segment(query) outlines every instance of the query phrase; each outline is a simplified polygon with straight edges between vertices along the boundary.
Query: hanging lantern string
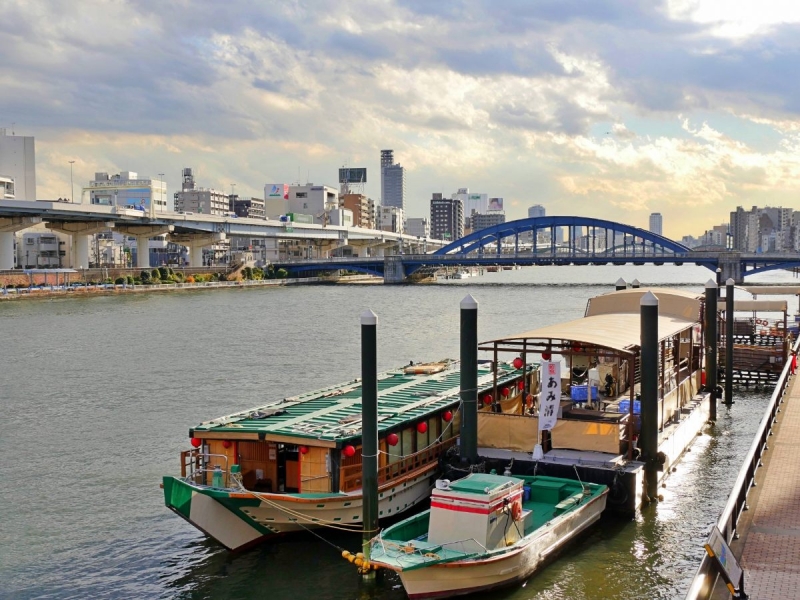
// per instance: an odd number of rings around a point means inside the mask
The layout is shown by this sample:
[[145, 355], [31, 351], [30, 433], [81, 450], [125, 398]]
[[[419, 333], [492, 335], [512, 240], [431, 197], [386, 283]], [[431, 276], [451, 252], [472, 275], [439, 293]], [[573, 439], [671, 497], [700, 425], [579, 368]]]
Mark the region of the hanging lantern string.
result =
[[[455, 421], [455, 416], [454, 414], [452, 419], [451, 419], [438, 437], [426, 447], [417, 450], [414, 454], [423, 452], [440, 443], [443, 439], [445, 434], [453, 425]], [[377, 453], [396, 458], [403, 458], [414, 455], [394, 454], [380, 449]], [[463, 401], [460, 401], [456, 409], [456, 415], [462, 410]]]

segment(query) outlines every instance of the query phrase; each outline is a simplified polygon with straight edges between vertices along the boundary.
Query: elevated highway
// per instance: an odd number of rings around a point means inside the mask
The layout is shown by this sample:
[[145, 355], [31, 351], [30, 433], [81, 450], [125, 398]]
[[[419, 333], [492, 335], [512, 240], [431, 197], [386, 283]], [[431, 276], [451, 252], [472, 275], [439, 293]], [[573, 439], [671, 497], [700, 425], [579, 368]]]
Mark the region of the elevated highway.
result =
[[[167, 233], [171, 241], [190, 247], [191, 266], [201, 266], [202, 248], [220, 241], [234, 237], [313, 241], [322, 252], [329, 253], [334, 249], [349, 246], [360, 248], [370, 248], [370, 253], [381, 257], [387, 253], [403, 251], [422, 252], [439, 248], [444, 243], [439, 240], [423, 239], [408, 235], [360, 228], [221, 216], [183, 213], [149, 213], [124, 207], [49, 201], [26, 201], [0, 200], [0, 270], [14, 268], [13, 233], [43, 223], [51, 230], [71, 235], [73, 240], [72, 266], [89, 264], [88, 236], [98, 232], [110, 230], [137, 238], [137, 247], [147, 247], [147, 239]], [[148, 268], [148, 252], [138, 252], [137, 267]]]

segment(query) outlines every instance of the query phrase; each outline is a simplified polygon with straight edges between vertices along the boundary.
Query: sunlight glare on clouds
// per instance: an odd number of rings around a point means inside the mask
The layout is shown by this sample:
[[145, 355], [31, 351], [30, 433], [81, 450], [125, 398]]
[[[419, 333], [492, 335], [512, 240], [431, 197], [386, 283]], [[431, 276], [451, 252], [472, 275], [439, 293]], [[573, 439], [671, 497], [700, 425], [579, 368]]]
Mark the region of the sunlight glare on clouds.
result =
[[764, 31], [774, 25], [800, 22], [800, 2], [791, 0], [668, 0], [668, 12], [673, 18], [690, 20], [699, 23], [713, 25], [714, 33], [721, 37], [744, 38]]

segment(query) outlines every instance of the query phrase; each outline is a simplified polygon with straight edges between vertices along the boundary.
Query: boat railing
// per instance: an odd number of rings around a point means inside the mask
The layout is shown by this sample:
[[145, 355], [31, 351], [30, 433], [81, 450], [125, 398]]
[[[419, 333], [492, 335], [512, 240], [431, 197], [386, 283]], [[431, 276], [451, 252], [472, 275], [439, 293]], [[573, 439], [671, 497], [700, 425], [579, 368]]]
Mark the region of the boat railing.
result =
[[[228, 457], [223, 454], [202, 453], [199, 449], [186, 450], [181, 452], [181, 478], [188, 482], [201, 485], [210, 485], [216, 465], [211, 464], [211, 458], [224, 460], [224, 468], [219, 465], [223, 475], [223, 487], [229, 487], [229, 478]], [[218, 465], [220, 460], [215, 460]]]
[[[441, 453], [456, 444], [456, 438], [452, 438], [434, 444], [394, 462], [389, 463], [378, 469], [378, 483], [382, 484], [415, 470], [420, 467], [436, 461]], [[361, 463], [342, 467], [341, 472], [341, 488], [344, 492], [359, 489], [362, 485], [362, 467]]]
[[[779, 378], [749, 450], [746, 455], [728, 500], [716, 525], [728, 544], [738, 536], [737, 525], [742, 512], [747, 508], [747, 496], [750, 489], [754, 484], [756, 471], [761, 464], [761, 459], [784, 396], [787, 391], [791, 363], [787, 362]], [[709, 598], [713, 591], [717, 575], [712, 559], [704, 551], [702, 560], [686, 596], [686, 600], [699, 600]], [[793, 352], [800, 350], [800, 339], [794, 343]]]

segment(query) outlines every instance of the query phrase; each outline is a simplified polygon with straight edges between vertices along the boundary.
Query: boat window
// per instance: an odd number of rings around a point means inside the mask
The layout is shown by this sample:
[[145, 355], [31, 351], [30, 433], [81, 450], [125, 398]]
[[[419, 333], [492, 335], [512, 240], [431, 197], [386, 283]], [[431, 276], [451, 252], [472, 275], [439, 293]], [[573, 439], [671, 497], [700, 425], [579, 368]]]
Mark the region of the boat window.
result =
[[402, 452], [403, 456], [407, 456], [414, 453], [416, 448], [415, 443], [416, 430], [413, 428], [407, 428], [402, 431], [401, 440]]

